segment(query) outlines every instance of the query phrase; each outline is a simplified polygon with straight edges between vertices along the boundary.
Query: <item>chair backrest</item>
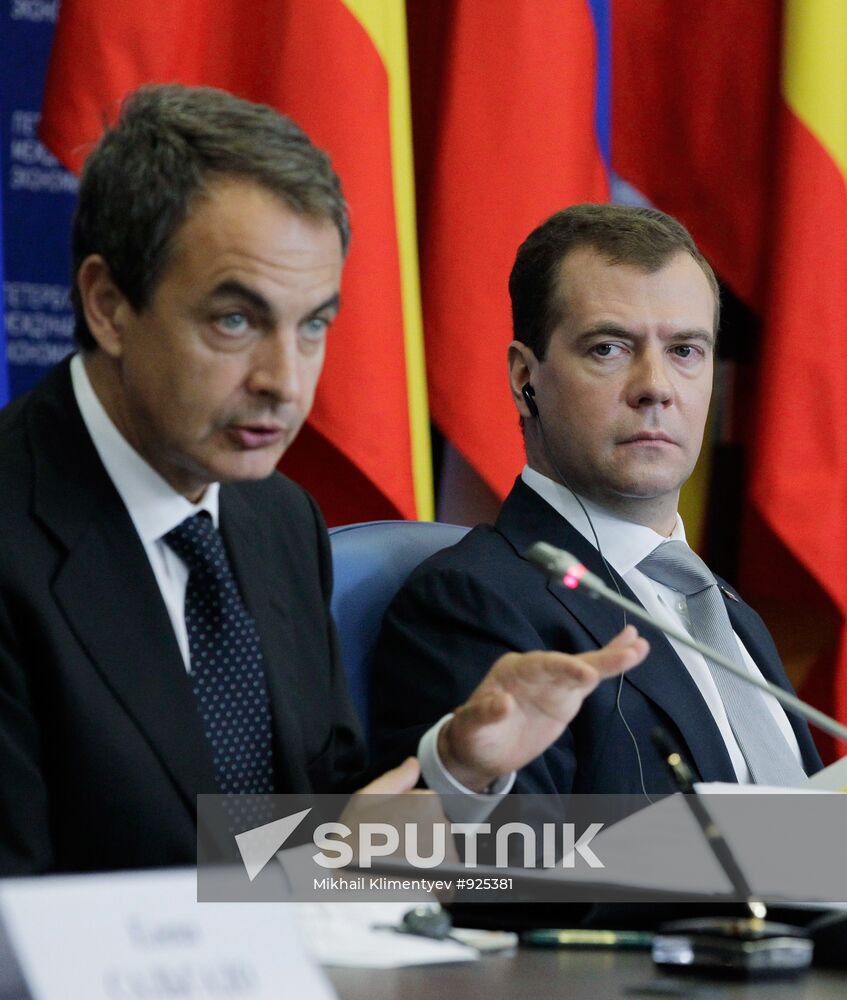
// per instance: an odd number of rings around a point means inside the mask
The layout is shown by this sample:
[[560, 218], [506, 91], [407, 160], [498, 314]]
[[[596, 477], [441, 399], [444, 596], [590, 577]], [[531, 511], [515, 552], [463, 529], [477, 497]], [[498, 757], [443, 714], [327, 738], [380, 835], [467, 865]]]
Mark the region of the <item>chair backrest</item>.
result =
[[468, 531], [467, 527], [431, 522], [399, 521], [374, 521], [341, 526], [330, 529], [334, 577], [332, 611], [337, 625], [352, 698], [367, 737], [369, 733], [368, 703], [370, 678], [376, 644], [383, 616], [390, 602], [412, 570], [431, 554], [456, 542]]

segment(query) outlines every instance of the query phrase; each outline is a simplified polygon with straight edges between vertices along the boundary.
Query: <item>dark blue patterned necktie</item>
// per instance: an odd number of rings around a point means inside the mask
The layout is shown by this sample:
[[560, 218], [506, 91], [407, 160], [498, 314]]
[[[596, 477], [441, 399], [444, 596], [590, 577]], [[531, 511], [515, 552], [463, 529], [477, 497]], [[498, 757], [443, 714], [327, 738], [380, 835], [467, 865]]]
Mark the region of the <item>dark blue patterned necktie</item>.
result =
[[188, 518], [164, 536], [166, 542], [189, 568], [185, 602], [185, 618], [189, 642], [190, 674], [205, 732], [211, 748], [220, 793], [269, 793], [273, 791], [272, 735], [270, 705], [256, 624], [244, 604], [233, 576], [220, 534], [208, 513], [202, 512]]

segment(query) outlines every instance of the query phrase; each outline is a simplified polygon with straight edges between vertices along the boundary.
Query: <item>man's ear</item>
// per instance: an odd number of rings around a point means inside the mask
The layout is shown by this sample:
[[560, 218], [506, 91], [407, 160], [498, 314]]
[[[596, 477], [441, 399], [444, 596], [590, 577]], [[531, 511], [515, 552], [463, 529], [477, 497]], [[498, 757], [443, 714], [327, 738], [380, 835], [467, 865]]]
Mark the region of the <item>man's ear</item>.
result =
[[533, 382], [533, 378], [538, 368], [538, 362], [533, 350], [521, 341], [513, 340], [508, 347], [508, 360], [509, 378], [512, 397], [517, 410], [524, 422], [534, 416], [529, 410], [522, 391], [524, 386]]
[[123, 339], [127, 321], [133, 310], [123, 294], [113, 280], [108, 265], [100, 255], [91, 255], [84, 259], [77, 272], [76, 280], [82, 306], [88, 327], [100, 349], [113, 358], [119, 358], [123, 351]]

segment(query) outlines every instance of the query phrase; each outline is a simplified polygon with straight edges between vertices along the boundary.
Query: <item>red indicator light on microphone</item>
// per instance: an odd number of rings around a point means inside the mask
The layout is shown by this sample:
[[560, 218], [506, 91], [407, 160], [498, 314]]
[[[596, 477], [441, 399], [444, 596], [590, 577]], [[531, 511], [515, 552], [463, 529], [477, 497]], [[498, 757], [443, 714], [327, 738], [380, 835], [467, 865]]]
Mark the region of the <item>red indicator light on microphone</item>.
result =
[[585, 566], [581, 564], [576, 564], [568, 569], [568, 573], [563, 577], [563, 584], [570, 589], [577, 589], [581, 578], [587, 570]]

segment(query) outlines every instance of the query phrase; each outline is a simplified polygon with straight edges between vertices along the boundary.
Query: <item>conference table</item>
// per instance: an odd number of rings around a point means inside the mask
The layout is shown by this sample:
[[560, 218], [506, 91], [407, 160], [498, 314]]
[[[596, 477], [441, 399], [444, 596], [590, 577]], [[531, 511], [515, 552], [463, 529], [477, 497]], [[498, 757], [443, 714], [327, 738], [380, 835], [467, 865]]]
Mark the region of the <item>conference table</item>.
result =
[[513, 954], [487, 956], [476, 962], [386, 970], [330, 969], [330, 978], [342, 1000], [423, 1000], [482, 997], [486, 1000], [510, 1000], [523, 997], [560, 998], [568, 1000], [609, 1000], [620, 997], [641, 997], [692, 998], [696, 1000], [820, 1000], [843, 1000], [847, 995], [847, 972], [815, 968], [799, 978], [744, 983], [668, 974], [655, 970], [648, 952], [518, 948]]

